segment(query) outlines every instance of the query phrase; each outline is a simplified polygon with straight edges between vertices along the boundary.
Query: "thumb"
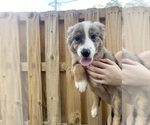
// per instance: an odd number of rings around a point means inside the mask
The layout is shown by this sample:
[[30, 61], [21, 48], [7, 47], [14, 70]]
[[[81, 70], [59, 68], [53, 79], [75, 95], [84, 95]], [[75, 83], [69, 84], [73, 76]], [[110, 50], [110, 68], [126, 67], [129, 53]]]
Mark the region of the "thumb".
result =
[[122, 63], [132, 65], [136, 65], [137, 63], [137, 62], [130, 59], [125, 58], [127, 59], [122, 59]]
[[116, 63], [114, 62], [109, 59], [100, 59], [101, 62], [111, 65], [114, 65]]

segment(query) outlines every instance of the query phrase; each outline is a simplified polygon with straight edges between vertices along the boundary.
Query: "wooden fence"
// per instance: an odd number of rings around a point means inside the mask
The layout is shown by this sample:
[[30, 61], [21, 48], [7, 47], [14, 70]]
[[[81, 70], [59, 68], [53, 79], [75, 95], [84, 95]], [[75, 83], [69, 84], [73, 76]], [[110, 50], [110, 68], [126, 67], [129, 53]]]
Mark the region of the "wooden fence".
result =
[[78, 22], [85, 20], [100, 21], [106, 25], [106, 47], [114, 53], [122, 49], [122, 46], [137, 53], [150, 49], [150, 9], [142, 7], [123, 9], [116, 7], [113, 8], [101, 9], [73, 10], [57, 12], [48, 12], [38, 13], [34, 12], [24, 13], [0, 13], [0, 125], [67, 125], [79, 125], [83, 124], [94, 125], [103, 125], [107, 118], [109, 111], [108, 106], [102, 101], [98, 117], [94, 119], [91, 117], [90, 112], [92, 102], [91, 91], [88, 89], [85, 93], [81, 94], [76, 90], [73, 83], [73, 79], [70, 73], [70, 66], [71, 62], [69, 53], [65, 43], [66, 37], [66, 32], [68, 27]]

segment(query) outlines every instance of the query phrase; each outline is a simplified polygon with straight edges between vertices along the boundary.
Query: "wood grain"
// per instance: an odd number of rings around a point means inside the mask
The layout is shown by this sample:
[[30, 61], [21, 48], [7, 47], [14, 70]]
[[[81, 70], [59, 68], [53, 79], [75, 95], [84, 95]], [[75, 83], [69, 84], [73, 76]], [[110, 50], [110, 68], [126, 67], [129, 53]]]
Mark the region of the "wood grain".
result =
[[58, 14], [55, 12], [48, 12], [47, 14], [47, 18], [45, 23], [46, 27], [46, 31], [45, 45], [46, 69], [46, 78], [47, 96], [47, 101], [48, 119], [48, 125], [60, 125], [61, 123], [61, 109], [60, 92], [60, 83], [59, 62], [59, 37], [58, 18]]
[[145, 7], [134, 7], [136, 8], [123, 9], [123, 38], [124, 46], [126, 49], [131, 51], [137, 54], [139, 54], [141, 52], [148, 50], [150, 50], [150, 19], [149, 21], [150, 13], [150, 9]]
[[[81, 106], [80, 93], [75, 87], [74, 80], [73, 82], [73, 77], [71, 75], [71, 56], [69, 51], [67, 45], [65, 46], [66, 56], [66, 64], [67, 72], [66, 70], [67, 86], [67, 123], [70, 125], [81, 125]], [[65, 41], [67, 38], [67, 31], [68, 27], [74, 25], [76, 22], [77, 24], [79, 20], [79, 16], [77, 12], [78, 11], [73, 10], [71, 11], [66, 11], [64, 18], [65, 20], [64, 19], [65, 25]]]
[[[30, 124], [59, 125], [62, 123], [77, 125], [85, 124], [92, 125], [96, 124], [100, 125], [105, 123], [111, 108], [102, 101], [102, 106], [99, 112], [100, 115], [95, 119], [91, 118], [90, 111], [92, 102], [92, 98], [89, 90], [85, 93], [82, 94], [75, 88], [73, 79], [70, 73], [71, 60], [69, 51], [66, 45], [66, 36], [68, 27], [83, 20], [100, 21], [106, 25], [106, 46], [111, 52], [115, 53], [123, 47], [137, 54], [138, 54], [146, 50], [150, 50], [150, 8], [146, 7], [136, 7], [123, 9], [117, 7], [98, 9], [95, 8], [82, 10], [58, 11], [57, 13], [53, 12], [40, 12], [36, 13], [32, 12], [17, 13], [3, 12], [0, 13], [0, 121], [0, 125], [26, 125]], [[128, 108], [124, 106], [125, 112], [123, 113], [128, 115]]]
[[30, 125], [41, 125], [42, 123], [42, 95], [41, 78], [41, 58], [40, 41], [40, 37], [39, 20], [39, 15], [36, 13], [32, 13], [32, 16], [29, 14], [27, 18], [27, 41], [28, 49], [27, 47], [28, 57], [28, 85], [29, 91], [28, 95], [29, 99], [29, 115]]
[[19, 42], [18, 23], [18, 18], [17, 14], [9, 13], [6, 18], [1, 18], [0, 21], [0, 42], [1, 46], [0, 53], [1, 60], [0, 67], [1, 76], [2, 76], [0, 85], [1, 97], [1, 104], [2, 120], [2, 124], [5, 125], [23, 125], [23, 121], [22, 102], [22, 93], [21, 84], [20, 65], [20, 57]]
[[[86, 103], [85, 103], [87, 106], [86, 105], [87, 109], [87, 123], [91, 125], [99, 125], [97, 124], [101, 125], [101, 120], [99, 124], [99, 121], [98, 119], [100, 118], [100, 114], [98, 114], [98, 117], [94, 118], [92, 118], [91, 114], [91, 110], [93, 102], [93, 93], [90, 88], [90, 86], [88, 86], [86, 93]], [[87, 9], [86, 12], [85, 16], [85, 20], [92, 21], [92, 22], [99, 21], [99, 13], [97, 9]]]
[[105, 23], [106, 27], [106, 48], [114, 54], [122, 49], [122, 9], [118, 7], [113, 7], [115, 8], [110, 8], [106, 9], [106, 16], [105, 20], [106, 24]]

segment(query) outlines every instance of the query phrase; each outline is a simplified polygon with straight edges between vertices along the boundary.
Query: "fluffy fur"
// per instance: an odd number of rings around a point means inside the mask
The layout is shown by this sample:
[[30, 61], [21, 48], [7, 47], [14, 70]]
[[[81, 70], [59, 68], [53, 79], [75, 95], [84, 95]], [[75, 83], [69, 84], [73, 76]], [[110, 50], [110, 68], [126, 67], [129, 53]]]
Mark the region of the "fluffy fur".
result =
[[[69, 27], [68, 32], [67, 40], [67, 44], [71, 54], [72, 58], [72, 69], [76, 88], [81, 92], [85, 91], [88, 84], [90, 85], [91, 89], [93, 92], [93, 103], [92, 107], [91, 112], [92, 117], [96, 117], [98, 112], [98, 108], [100, 99], [103, 97], [101, 93], [99, 91], [98, 85], [89, 79], [89, 78], [85, 71], [84, 66], [90, 65], [91, 64], [93, 60], [98, 60], [104, 58], [108, 58], [113, 61], [117, 63], [117, 62], [113, 55], [104, 47], [105, 41], [105, 28], [103, 24], [99, 22], [93, 22], [93, 23], [89, 21], [83, 21], [83, 22], [75, 24], [74, 26]], [[119, 87], [108, 86], [106, 85], [100, 85], [105, 88], [104, 89], [108, 91], [112, 104], [112, 118], [111, 125], [121, 125], [122, 108], [121, 105], [122, 105], [121, 98], [121, 91]]]
[[[150, 121], [150, 106], [149, 108], [150, 100], [150, 86], [142, 86], [142, 82], [140, 87], [138, 86], [134, 86], [134, 90], [135, 89], [137, 90], [136, 97], [133, 98], [135, 98], [133, 102], [134, 104], [133, 114], [133, 118], [132, 125], [148, 125], [148, 124]], [[150, 67], [145, 64], [143, 60], [142, 60], [136, 55], [124, 49], [123, 48], [122, 58], [127, 58], [140, 63], [148, 69], [150, 70]], [[125, 87], [127, 90], [131, 88], [133, 86], [125, 86]]]

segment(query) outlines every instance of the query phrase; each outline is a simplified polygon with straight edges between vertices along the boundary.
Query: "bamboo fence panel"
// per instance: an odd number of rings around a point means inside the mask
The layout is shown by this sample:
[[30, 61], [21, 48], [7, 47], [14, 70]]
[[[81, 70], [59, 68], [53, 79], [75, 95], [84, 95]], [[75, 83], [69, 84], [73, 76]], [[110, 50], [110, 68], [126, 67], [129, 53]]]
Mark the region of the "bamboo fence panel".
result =
[[5, 125], [23, 125], [23, 120], [22, 101], [22, 95], [21, 84], [20, 63], [20, 58], [19, 41], [18, 22], [18, 18], [17, 14], [9, 13], [10, 14], [6, 16], [8, 17], [2, 18], [0, 20], [0, 34], [1, 54], [1, 63], [0, 67], [2, 78], [0, 86], [1, 94], [1, 104], [2, 120], [2, 124]]
[[60, 125], [61, 123], [61, 109], [60, 94], [60, 90], [59, 85], [60, 87], [59, 72], [59, 38], [58, 17], [58, 13], [52, 12], [48, 12], [47, 15], [45, 27], [46, 27], [46, 39], [45, 43], [46, 65], [46, 83], [47, 99], [48, 121], [48, 125]]
[[[75, 87], [75, 86], [72, 75], [71, 74], [71, 56], [67, 47], [67, 45], [65, 46], [66, 56], [66, 74], [67, 82], [66, 80], [67, 84], [67, 123], [71, 125], [81, 125], [81, 101], [80, 97], [81, 97], [80, 93]], [[67, 31], [68, 27], [69, 27], [79, 22], [79, 16], [77, 11], [73, 10], [71, 11], [66, 11], [64, 17], [65, 36], [65, 41], [66, 39]]]

